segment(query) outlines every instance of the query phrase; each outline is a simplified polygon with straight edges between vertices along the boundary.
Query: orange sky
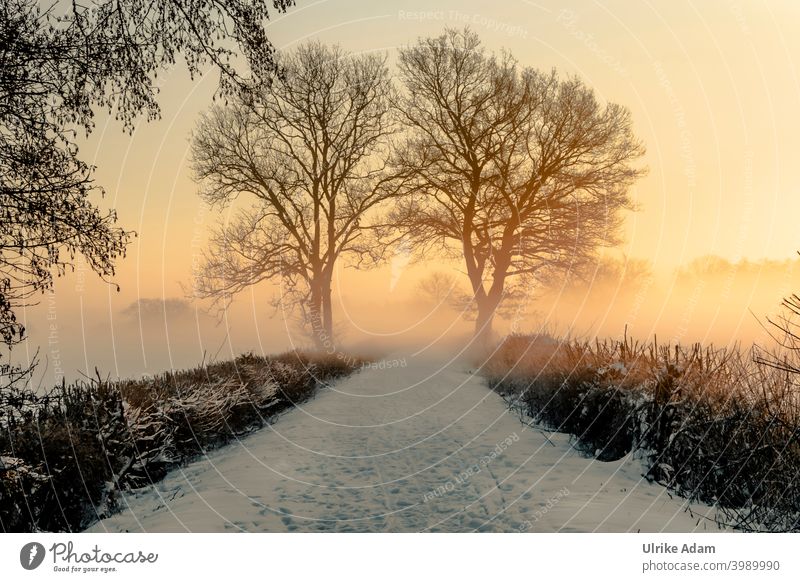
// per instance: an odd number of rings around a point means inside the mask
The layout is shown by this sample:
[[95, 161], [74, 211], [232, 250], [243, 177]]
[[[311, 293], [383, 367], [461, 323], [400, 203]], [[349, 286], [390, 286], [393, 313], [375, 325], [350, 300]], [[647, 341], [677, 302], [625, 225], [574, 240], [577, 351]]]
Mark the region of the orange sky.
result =
[[[269, 23], [271, 37], [279, 49], [312, 38], [339, 44], [352, 51], [386, 51], [392, 61], [396, 48], [422, 35], [436, 35], [446, 26], [472, 26], [491, 50], [507, 49], [526, 65], [578, 74], [604, 98], [631, 108], [636, 132], [648, 148], [645, 163], [651, 171], [633, 190], [641, 209], [627, 217], [626, 242], [618, 252], [651, 262], [655, 278], [633, 318], [630, 297], [621, 302], [602, 301], [603, 310], [590, 313], [576, 326], [612, 334], [634, 318], [644, 336], [661, 325], [668, 336], [687, 339], [752, 339], [758, 331], [747, 309], [765, 314], [793, 284], [794, 274], [785, 274], [782, 287], [768, 276], [727, 277], [736, 284], [721, 300], [714, 282], [677, 291], [672, 285], [675, 269], [702, 255], [717, 254], [731, 261], [791, 258], [800, 245], [795, 219], [800, 213], [800, 114], [800, 78], [798, 71], [800, 5], [791, 0], [763, 2], [728, 1], [678, 2], [558, 2], [511, 0], [502, 2], [430, 1], [297, 1], [298, 7]], [[118, 264], [119, 294], [89, 273], [69, 276], [58, 283], [55, 297], [25, 312], [32, 339], [15, 357], [26, 359], [39, 345], [51, 363], [44, 379], [53, 379], [53, 360], [59, 360], [68, 375], [97, 366], [115, 377], [195, 364], [206, 352], [273, 351], [290, 343], [280, 317], [269, 319], [268, 290], [260, 289], [237, 300], [228, 330], [192, 313], [178, 328], [162, 317], [144, 322], [121, 313], [136, 299], [180, 297], [190, 277], [193, 258], [203, 247], [207, 229], [220, 218], [202, 207], [187, 165], [189, 134], [200, 112], [209, 106], [217, 78], [214, 72], [192, 82], [181, 68], [160, 76], [163, 120], [138, 126], [133, 136], [122, 135], [118, 124], [102, 113], [95, 132], [83, 146], [81, 155], [98, 167], [96, 178], [109, 192], [102, 204], [116, 206], [123, 225], [139, 232], [126, 259]], [[352, 341], [380, 333], [401, 338], [404, 328], [423, 329], [424, 306], [395, 319], [381, 320], [387, 302], [412, 300], [422, 268], [413, 268], [392, 292], [390, 269], [340, 278], [339, 314], [346, 318]], [[561, 324], [565, 318], [556, 309], [538, 317]], [[58, 342], [48, 345], [52, 321], [56, 322]], [[437, 326], [447, 327], [452, 317], [440, 314]], [[369, 289], [368, 300], [358, 294]]]

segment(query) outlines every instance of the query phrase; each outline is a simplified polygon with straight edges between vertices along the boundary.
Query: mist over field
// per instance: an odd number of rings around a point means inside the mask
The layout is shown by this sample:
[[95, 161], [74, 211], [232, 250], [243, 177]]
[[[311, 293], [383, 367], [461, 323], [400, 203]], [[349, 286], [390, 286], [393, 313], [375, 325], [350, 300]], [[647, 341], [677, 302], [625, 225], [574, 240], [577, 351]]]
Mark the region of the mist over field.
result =
[[[24, 310], [30, 339], [12, 355], [19, 360], [32, 356], [39, 345], [41, 363], [37, 373], [43, 388], [60, 380], [61, 374], [70, 380], [85, 374], [93, 375], [95, 365], [104, 376], [132, 377], [189, 367], [204, 361], [219, 360], [250, 351], [261, 355], [309, 345], [309, 338], [297, 324], [297, 319], [272, 303], [282, 295], [280, 287], [262, 284], [236, 298], [224, 315], [179, 294], [135, 297], [135, 289], [123, 288], [119, 293], [77, 273], [58, 280], [55, 295], [43, 294], [38, 304]], [[556, 276], [509, 307], [497, 323], [497, 333], [542, 331], [581, 338], [619, 338], [626, 332], [635, 339], [688, 344], [699, 342], [723, 347], [739, 343], [744, 350], [754, 343], [771, 346], [766, 319], [782, 316], [781, 300], [800, 287], [800, 261], [729, 261], [710, 255], [678, 269], [661, 273], [654, 272], [648, 261], [616, 257], [598, 261], [579, 276]], [[334, 287], [334, 304], [338, 313], [335, 325], [343, 347], [388, 353], [403, 346], [428, 351], [469, 344], [474, 315], [453, 304], [452, 297], [467, 292], [466, 280], [456, 263], [418, 264], [401, 261], [370, 271], [339, 270]], [[425, 282], [439, 274], [446, 284], [438, 298], [426, 288]]]

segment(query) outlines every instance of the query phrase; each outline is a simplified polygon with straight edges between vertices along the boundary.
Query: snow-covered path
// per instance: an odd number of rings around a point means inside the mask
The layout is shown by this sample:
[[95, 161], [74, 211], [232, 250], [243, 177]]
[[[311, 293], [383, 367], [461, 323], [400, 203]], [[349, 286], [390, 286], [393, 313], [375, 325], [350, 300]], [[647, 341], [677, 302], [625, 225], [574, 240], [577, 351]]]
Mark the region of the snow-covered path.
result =
[[690, 531], [717, 530], [712, 521], [687, 512], [684, 501], [641, 479], [641, 463], [630, 458], [608, 464], [586, 458], [571, 448], [565, 435], [547, 435], [523, 425], [481, 381], [457, 364], [445, 365], [407, 355], [404, 366], [364, 370], [320, 393], [315, 399], [281, 417], [278, 422], [173, 473], [154, 487], [126, 496], [127, 510], [93, 526], [89, 531], [404, 531]]

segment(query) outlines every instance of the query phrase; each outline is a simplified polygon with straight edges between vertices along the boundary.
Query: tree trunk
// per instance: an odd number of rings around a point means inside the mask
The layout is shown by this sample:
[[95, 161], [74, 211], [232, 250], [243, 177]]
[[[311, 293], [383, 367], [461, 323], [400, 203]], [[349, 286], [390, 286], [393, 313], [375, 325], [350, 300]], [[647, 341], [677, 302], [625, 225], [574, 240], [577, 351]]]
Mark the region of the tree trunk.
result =
[[326, 349], [325, 343], [326, 337], [324, 326], [324, 320], [322, 294], [317, 283], [312, 282], [312, 287], [310, 291], [309, 316], [310, 320], [312, 340], [315, 349], [322, 351]]
[[329, 353], [333, 353], [336, 349], [333, 334], [332, 301], [331, 297], [332, 293], [330, 277], [326, 277], [326, 281], [322, 283], [320, 292], [322, 305], [322, 331], [328, 341], [326, 349]]
[[318, 350], [333, 354], [336, 350], [333, 333], [331, 276], [324, 269], [310, 283], [310, 298], [309, 309], [313, 346]]
[[508, 228], [504, 234], [502, 247], [495, 252], [495, 259], [494, 272], [492, 276], [492, 283], [487, 292], [483, 292], [483, 286], [482, 277], [473, 281], [473, 286], [476, 291], [476, 299], [478, 311], [478, 315], [476, 319], [475, 338], [476, 343], [479, 348], [489, 347], [493, 337], [492, 327], [495, 314], [503, 298], [506, 278], [511, 261], [511, 254], [510, 249], [513, 244], [513, 228]]
[[493, 322], [496, 310], [499, 304], [499, 298], [492, 296], [488, 296], [483, 299], [476, 302], [478, 311], [475, 325], [474, 340], [478, 347], [488, 347], [493, 337]]
[[476, 344], [479, 346], [488, 346], [491, 340], [492, 334], [492, 329], [494, 313], [486, 310], [479, 307], [477, 317], [475, 323], [474, 339]]

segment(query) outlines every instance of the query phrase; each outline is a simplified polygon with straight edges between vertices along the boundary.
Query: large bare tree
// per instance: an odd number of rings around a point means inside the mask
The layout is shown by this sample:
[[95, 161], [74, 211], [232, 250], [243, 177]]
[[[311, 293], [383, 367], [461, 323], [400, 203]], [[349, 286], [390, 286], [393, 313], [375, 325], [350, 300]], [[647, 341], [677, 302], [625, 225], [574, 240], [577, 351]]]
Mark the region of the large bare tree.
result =
[[283, 74], [255, 100], [234, 100], [230, 105], [214, 107], [201, 121], [193, 138], [193, 161], [196, 178], [203, 183], [202, 196], [209, 204], [223, 207], [243, 195], [252, 202], [214, 233], [195, 288], [197, 296], [225, 302], [234, 294], [263, 280], [280, 278], [293, 307], [299, 306], [317, 347], [330, 349], [333, 344], [332, 279], [336, 263], [342, 256], [357, 263], [369, 257], [375, 247], [367, 242], [365, 215], [390, 195], [384, 174], [389, 138], [394, 129], [389, 105], [392, 89], [384, 55], [351, 55], [338, 48], [311, 42], [278, 57]]
[[621, 210], [630, 206], [628, 188], [642, 172], [631, 164], [644, 153], [643, 147], [633, 134], [628, 110], [614, 103], [601, 104], [590, 89], [575, 77], [561, 78], [555, 73], [519, 67], [509, 55], [494, 56], [484, 51], [476, 34], [468, 30], [450, 30], [399, 51], [399, 76], [405, 86], [397, 108], [409, 133], [397, 156], [396, 166], [406, 181], [403, 195], [386, 223], [389, 240], [413, 240], [420, 254], [441, 253], [463, 259], [477, 310], [475, 334], [481, 342], [490, 337], [495, 312], [512, 284], [531, 285], [543, 271], [573, 266], [589, 258], [598, 246], [616, 243]]

